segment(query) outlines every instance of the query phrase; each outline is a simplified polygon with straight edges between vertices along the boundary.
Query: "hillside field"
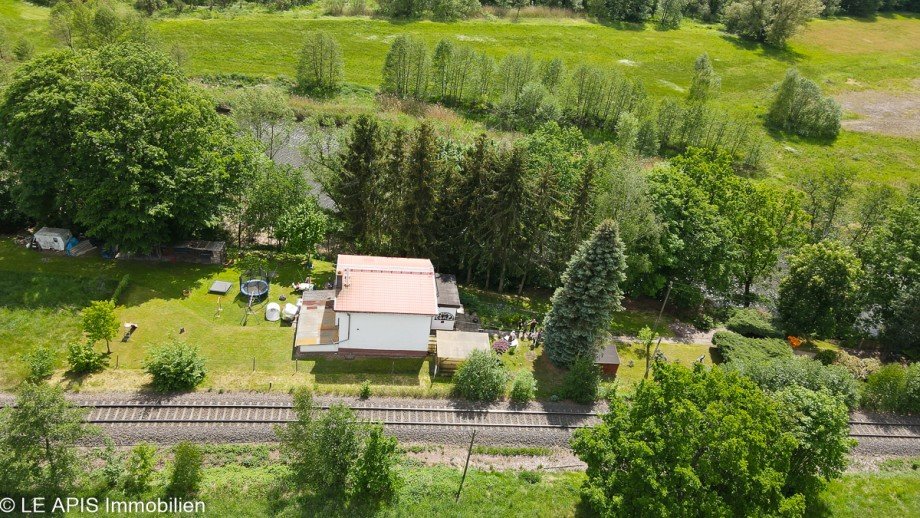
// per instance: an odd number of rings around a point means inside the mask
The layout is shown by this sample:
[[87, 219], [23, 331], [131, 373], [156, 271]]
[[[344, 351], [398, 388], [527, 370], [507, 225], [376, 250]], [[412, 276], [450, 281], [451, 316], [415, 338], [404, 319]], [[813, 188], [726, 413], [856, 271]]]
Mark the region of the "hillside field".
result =
[[[701, 24], [687, 20], [679, 31], [660, 31], [651, 26], [606, 26], [579, 19], [522, 19], [518, 22], [490, 17], [451, 23], [424, 21], [396, 22], [366, 17], [325, 17], [317, 6], [280, 14], [231, 9], [222, 12], [202, 10], [181, 15], [157, 14], [151, 26], [164, 47], [180, 46], [188, 56], [185, 66], [190, 76], [241, 74], [260, 78], [293, 77], [301, 40], [307, 31], [324, 30], [336, 36], [343, 48], [346, 82], [375, 89], [379, 85], [383, 60], [390, 42], [400, 33], [409, 33], [426, 41], [432, 48], [440, 38], [450, 38], [501, 59], [505, 54], [530, 52], [536, 59], [563, 58], [570, 68], [582, 63], [618, 68], [628, 76], [640, 78], [651, 96], [682, 96], [689, 84], [694, 58], [707, 51], [723, 81], [717, 104], [738, 120], [758, 120], [764, 116], [772, 88], [791, 65], [835, 96], [870, 91], [877, 97], [907, 98], [914, 103], [920, 96], [920, 19], [911, 15], [884, 15], [870, 21], [853, 19], [815, 20], [782, 51], [743, 41], [720, 30], [720, 26]], [[911, 137], [844, 131], [832, 144], [779, 135], [768, 135], [767, 174], [782, 181], [791, 171], [823, 169], [845, 164], [857, 169], [862, 180], [890, 183], [900, 187], [920, 181], [916, 165], [920, 163], [919, 126]], [[40, 52], [56, 45], [47, 33], [48, 10], [17, 0], [0, 0], [0, 20], [13, 41], [21, 35], [33, 40]], [[886, 113], [874, 127], [885, 127], [888, 119], [897, 116], [911, 128], [920, 124], [909, 108], [906, 113]], [[847, 110], [843, 120], [881, 116], [867, 107], [862, 115]]]

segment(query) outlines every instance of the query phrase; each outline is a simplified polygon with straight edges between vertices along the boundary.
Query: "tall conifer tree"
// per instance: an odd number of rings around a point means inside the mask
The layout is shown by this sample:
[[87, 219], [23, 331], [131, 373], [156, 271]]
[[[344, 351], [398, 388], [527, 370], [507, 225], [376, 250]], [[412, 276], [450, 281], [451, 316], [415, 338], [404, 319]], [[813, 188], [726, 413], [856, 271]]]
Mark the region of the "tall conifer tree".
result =
[[621, 308], [622, 291], [620, 286], [625, 280], [625, 254], [616, 223], [611, 220], [604, 220], [573, 256], [562, 278], [562, 286], [557, 289], [552, 299], [552, 307], [545, 320], [545, 347], [549, 358], [556, 366], [569, 367], [579, 357], [595, 357], [601, 335], [608, 324], [613, 312]]

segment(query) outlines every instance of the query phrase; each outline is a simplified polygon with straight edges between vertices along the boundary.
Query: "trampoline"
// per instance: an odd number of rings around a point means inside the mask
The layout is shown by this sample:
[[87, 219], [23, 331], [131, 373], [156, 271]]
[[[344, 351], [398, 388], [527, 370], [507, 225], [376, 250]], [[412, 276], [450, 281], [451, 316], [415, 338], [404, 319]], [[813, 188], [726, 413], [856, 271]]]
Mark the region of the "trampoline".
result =
[[269, 285], [267, 281], [260, 279], [251, 279], [241, 283], [241, 293], [246, 297], [262, 298], [268, 294], [269, 289]]
[[261, 299], [267, 296], [269, 291], [269, 273], [261, 268], [257, 270], [246, 270], [240, 277], [240, 293], [245, 297], [251, 300], [256, 299]]

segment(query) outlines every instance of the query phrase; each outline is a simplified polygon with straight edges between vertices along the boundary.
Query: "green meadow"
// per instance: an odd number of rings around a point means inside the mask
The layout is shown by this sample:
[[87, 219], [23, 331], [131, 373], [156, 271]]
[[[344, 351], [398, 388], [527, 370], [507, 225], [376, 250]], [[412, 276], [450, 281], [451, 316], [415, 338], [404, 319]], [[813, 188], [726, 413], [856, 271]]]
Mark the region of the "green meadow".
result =
[[[686, 21], [678, 31], [658, 31], [651, 25], [600, 25], [580, 18], [522, 19], [515, 21], [490, 16], [452, 23], [425, 21], [397, 22], [367, 17], [326, 17], [315, 7], [279, 13], [233, 8], [222, 11], [199, 10], [180, 15], [159, 14], [151, 20], [154, 33], [165, 47], [179, 46], [188, 54], [185, 66], [190, 76], [238, 74], [267, 79], [293, 76], [301, 40], [307, 31], [323, 30], [335, 35], [343, 49], [346, 81], [356, 86], [376, 88], [381, 80], [381, 67], [390, 42], [399, 34], [408, 33], [425, 40], [432, 48], [441, 38], [450, 38], [500, 59], [508, 53], [531, 53], [536, 59], [562, 58], [571, 67], [584, 63], [620, 69], [626, 75], [641, 79], [652, 97], [681, 96], [689, 84], [694, 58], [708, 51], [723, 81], [717, 105], [735, 119], [759, 122], [769, 102], [772, 88], [792, 65], [834, 95], [870, 90], [892, 95], [920, 93], [920, 20], [914, 15], [885, 15], [872, 20], [846, 19], [814, 20], [782, 50], [746, 42], [720, 31], [720, 26]], [[766, 174], [783, 182], [790, 172], [848, 165], [856, 169], [863, 181], [885, 182], [901, 187], [917, 182], [920, 149], [915, 138], [845, 131], [831, 144], [764, 132], [768, 140]], [[0, 21], [11, 36], [32, 38], [40, 51], [55, 45], [46, 32], [48, 10], [17, 0], [0, 0]], [[855, 113], [845, 113], [845, 120], [862, 117]], [[332, 99], [333, 107], [343, 103]]]

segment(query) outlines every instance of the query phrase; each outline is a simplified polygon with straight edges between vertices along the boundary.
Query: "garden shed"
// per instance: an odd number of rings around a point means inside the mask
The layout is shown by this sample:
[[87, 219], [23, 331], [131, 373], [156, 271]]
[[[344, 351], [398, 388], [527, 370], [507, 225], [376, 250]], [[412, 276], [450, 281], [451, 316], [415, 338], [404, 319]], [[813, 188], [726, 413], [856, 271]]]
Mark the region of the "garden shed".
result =
[[226, 243], [223, 241], [214, 241], [193, 240], [177, 243], [167, 250], [167, 254], [177, 261], [210, 264], [224, 264], [226, 257]]
[[615, 376], [617, 372], [620, 361], [617, 348], [615, 344], [611, 344], [603, 347], [597, 354], [595, 363], [600, 366], [604, 374], [610, 376]]
[[434, 375], [443, 370], [452, 371], [456, 369], [462, 361], [466, 360], [473, 351], [477, 350], [488, 351], [490, 346], [488, 333], [476, 332], [458, 331], [436, 330], [437, 356]]

